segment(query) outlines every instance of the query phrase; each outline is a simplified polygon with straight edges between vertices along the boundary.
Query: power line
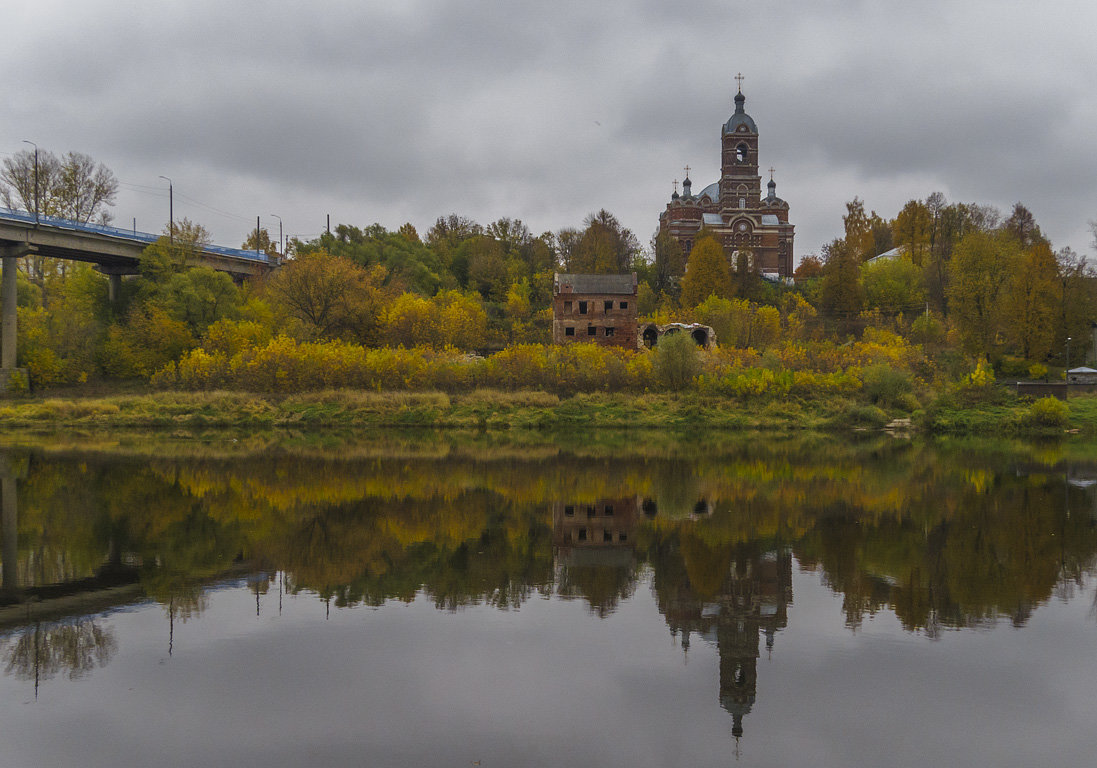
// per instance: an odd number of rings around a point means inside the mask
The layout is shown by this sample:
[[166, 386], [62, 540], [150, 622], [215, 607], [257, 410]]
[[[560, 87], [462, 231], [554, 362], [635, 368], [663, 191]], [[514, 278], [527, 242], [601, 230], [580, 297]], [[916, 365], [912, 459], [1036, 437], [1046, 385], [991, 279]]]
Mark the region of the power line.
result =
[[176, 193], [177, 196], [186, 200], [193, 204], [217, 214], [225, 217], [243, 222], [250, 222], [250, 217], [243, 216], [220, 209], [202, 202], [194, 198], [188, 196], [182, 193]]
[[[175, 192], [175, 196], [185, 200], [191, 204], [221, 216], [241, 222], [249, 222], [250, 218], [221, 209], [203, 202], [181, 192]], [[137, 184], [120, 180], [118, 185], [129, 190], [161, 198], [167, 197], [166, 193], [159, 187]]]

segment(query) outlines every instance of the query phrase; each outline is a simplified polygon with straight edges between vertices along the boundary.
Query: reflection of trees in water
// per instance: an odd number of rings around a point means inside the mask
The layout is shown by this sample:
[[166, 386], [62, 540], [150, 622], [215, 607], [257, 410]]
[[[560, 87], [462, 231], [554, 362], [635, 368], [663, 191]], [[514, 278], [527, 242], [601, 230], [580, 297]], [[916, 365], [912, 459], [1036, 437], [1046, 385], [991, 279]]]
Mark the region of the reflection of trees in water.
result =
[[[1016, 626], [1024, 625], [1036, 607], [1057, 593], [1081, 584], [1094, 566], [1097, 549], [1097, 530], [1089, 514], [1071, 515], [1060, 477], [1018, 477], [1003, 473], [993, 480], [994, 487], [927, 488], [923, 497], [911, 502], [901, 515], [867, 521], [858, 509], [846, 509], [818, 520], [796, 549], [803, 565], [820, 569], [825, 582], [843, 596], [847, 625], [858, 627], [863, 617], [885, 607], [892, 609], [905, 628], [935, 636], [942, 628], [974, 626], [1006, 617]], [[950, 514], [940, 514], [943, 507], [952, 507]]]
[[635, 565], [579, 565], [560, 568], [557, 576], [556, 593], [564, 597], [585, 599], [593, 612], [601, 618], [605, 618], [615, 610], [621, 600], [629, 598], [634, 593], [637, 580]]
[[60, 673], [65, 673], [69, 679], [78, 679], [97, 667], [106, 666], [118, 648], [113, 631], [87, 618], [70, 622], [49, 624], [36, 624], [20, 631], [4, 643], [3, 652], [6, 662], [5, 672], [21, 679], [39, 681], [49, 679]]
[[[144, 587], [177, 617], [202, 609], [202, 583], [240, 561], [286, 570], [290, 591], [309, 590], [342, 606], [427, 595], [442, 609], [480, 602], [508, 609], [546, 591], [585, 599], [603, 616], [635, 589], [638, 568], [649, 559], [657, 584], [684, 567], [694, 590], [715, 591], [734, 545], [778, 537], [843, 597], [850, 626], [878, 609], [894, 610], [906, 627], [931, 633], [1006, 616], [1021, 624], [1041, 602], [1085, 578], [1097, 549], [1092, 522], [1093, 500], [1064, 485], [1058, 470], [1019, 476], [1001, 456], [894, 441], [804, 443], [755, 441], [685, 461], [679, 458], [554, 455], [438, 458], [434, 456], [344, 461], [272, 455], [227, 462], [222, 460], [123, 462], [34, 459], [21, 486], [20, 559], [50, 549], [52, 561], [80, 564], [59, 574], [84, 572], [111, 556], [141, 563]], [[545, 507], [548, 499], [621, 499], [649, 500], [625, 546], [629, 558], [613, 563], [564, 559], [554, 572], [552, 529]], [[661, 542], [672, 540], [680, 564], [670, 564]]]
[[288, 524], [282, 535], [254, 551], [267, 560], [279, 563], [289, 574], [289, 591], [310, 590], [340, 606], [381, 604], [388, 599], [412, 600], [423, 590], [439, 608], [453, 610], [476, 602], [513, 609], [551, 583], [551, 554], [548, 524], [539, 518], [536, 508], [517, 509], [492, 493], [474, 489], [455, 497], [386, 501], [374, 498], [327, 508], [319, 507]]

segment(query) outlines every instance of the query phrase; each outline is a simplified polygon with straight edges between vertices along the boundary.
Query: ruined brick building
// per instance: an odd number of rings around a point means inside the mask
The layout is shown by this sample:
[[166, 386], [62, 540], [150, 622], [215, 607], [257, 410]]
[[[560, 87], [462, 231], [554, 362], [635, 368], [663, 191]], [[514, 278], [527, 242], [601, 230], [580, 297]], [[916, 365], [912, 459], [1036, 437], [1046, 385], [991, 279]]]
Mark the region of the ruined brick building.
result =
[[637, 276], [634, 272], [629, 274], [577, 274], [555, 273], [553, 289], [553, 343], [591, 342], [607, 346], [618, 346], [628, 349], [636, 349], [638, 332], [637, 291]]
[[702, 226], [721, 241], [726, 255], [734, 269], [740, 251], [748, 252], [750, 263], [765, 277], [772, 279], [791, 277], [793, 272], [793, 246], [794, 226], [789, 224], [789, 204], [777, 196], [771, 168], [767, 197], [761, 197], [761, 178], [759, 174], [759, 134], [755, 121], [744, 111], [745, 97], [740, 89], [735, 98], [735, 112], [721, 128], [722, 159], [720, 179], [694, 195], [687, 165], [681, 194], [675, 189], [665, 211], [660, 214], [660, 231], [669, 231], [688, 255]]

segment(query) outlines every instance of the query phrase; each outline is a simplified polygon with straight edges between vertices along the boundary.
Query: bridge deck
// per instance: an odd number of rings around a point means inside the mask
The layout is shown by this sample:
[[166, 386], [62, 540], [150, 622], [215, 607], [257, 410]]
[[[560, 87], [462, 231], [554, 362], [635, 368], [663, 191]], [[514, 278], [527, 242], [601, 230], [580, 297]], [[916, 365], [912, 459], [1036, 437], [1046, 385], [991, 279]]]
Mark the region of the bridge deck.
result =
[[[0, 207], [0, 244], [12, 246], [25, 245], [34, 246], [41, 255], [90, 262], [113, 269], [136, 268], [143, 249], [158, 240], [161, 235], [102, 225], [82, 223], [51, 216], [41, 216], [36, 219], [34, 214]], [[262, 252], [212, 245], [206, 245], [202, 251], [202, 264], [220, 270], [247, 275], [265, 273], [276, 264], [274, 259]]]

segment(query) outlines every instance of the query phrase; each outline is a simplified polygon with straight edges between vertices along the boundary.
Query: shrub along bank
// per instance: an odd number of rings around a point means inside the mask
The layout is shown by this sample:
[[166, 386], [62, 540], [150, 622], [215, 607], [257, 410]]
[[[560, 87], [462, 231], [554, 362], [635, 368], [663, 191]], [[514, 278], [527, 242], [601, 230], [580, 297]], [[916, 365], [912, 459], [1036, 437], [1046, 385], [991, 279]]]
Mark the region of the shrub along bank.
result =
[[[802, 399], [795, 396], [765, 400], [702, 393], [695, 390], [679, 393], [578, 393], [568, 396], [529, 390], [508, 391], [480, 389], [463, 392], [376, 392], [343, 389], [283, 395], [220, 391], [104, 395], [71, 399], [26, 397], [0, 402], [0, 430], [112, 429], [135, 428], [177, 429], [266, 428], [312, 429], [386, 427], [420, 427], [501, 430], [685, 430], [700, 434], [712, 430], [825, 431], [882, 428], [905, 414], [902, 409], [842, 396]], [[1072, 398], [1068, 403], [1012, 399], [962, 404], [953, 396], [945, 396], [910, 415], [914, 427], [938, 434], [1061, 435], [1071, 430], [1097, 436], [1097, 396]]]

